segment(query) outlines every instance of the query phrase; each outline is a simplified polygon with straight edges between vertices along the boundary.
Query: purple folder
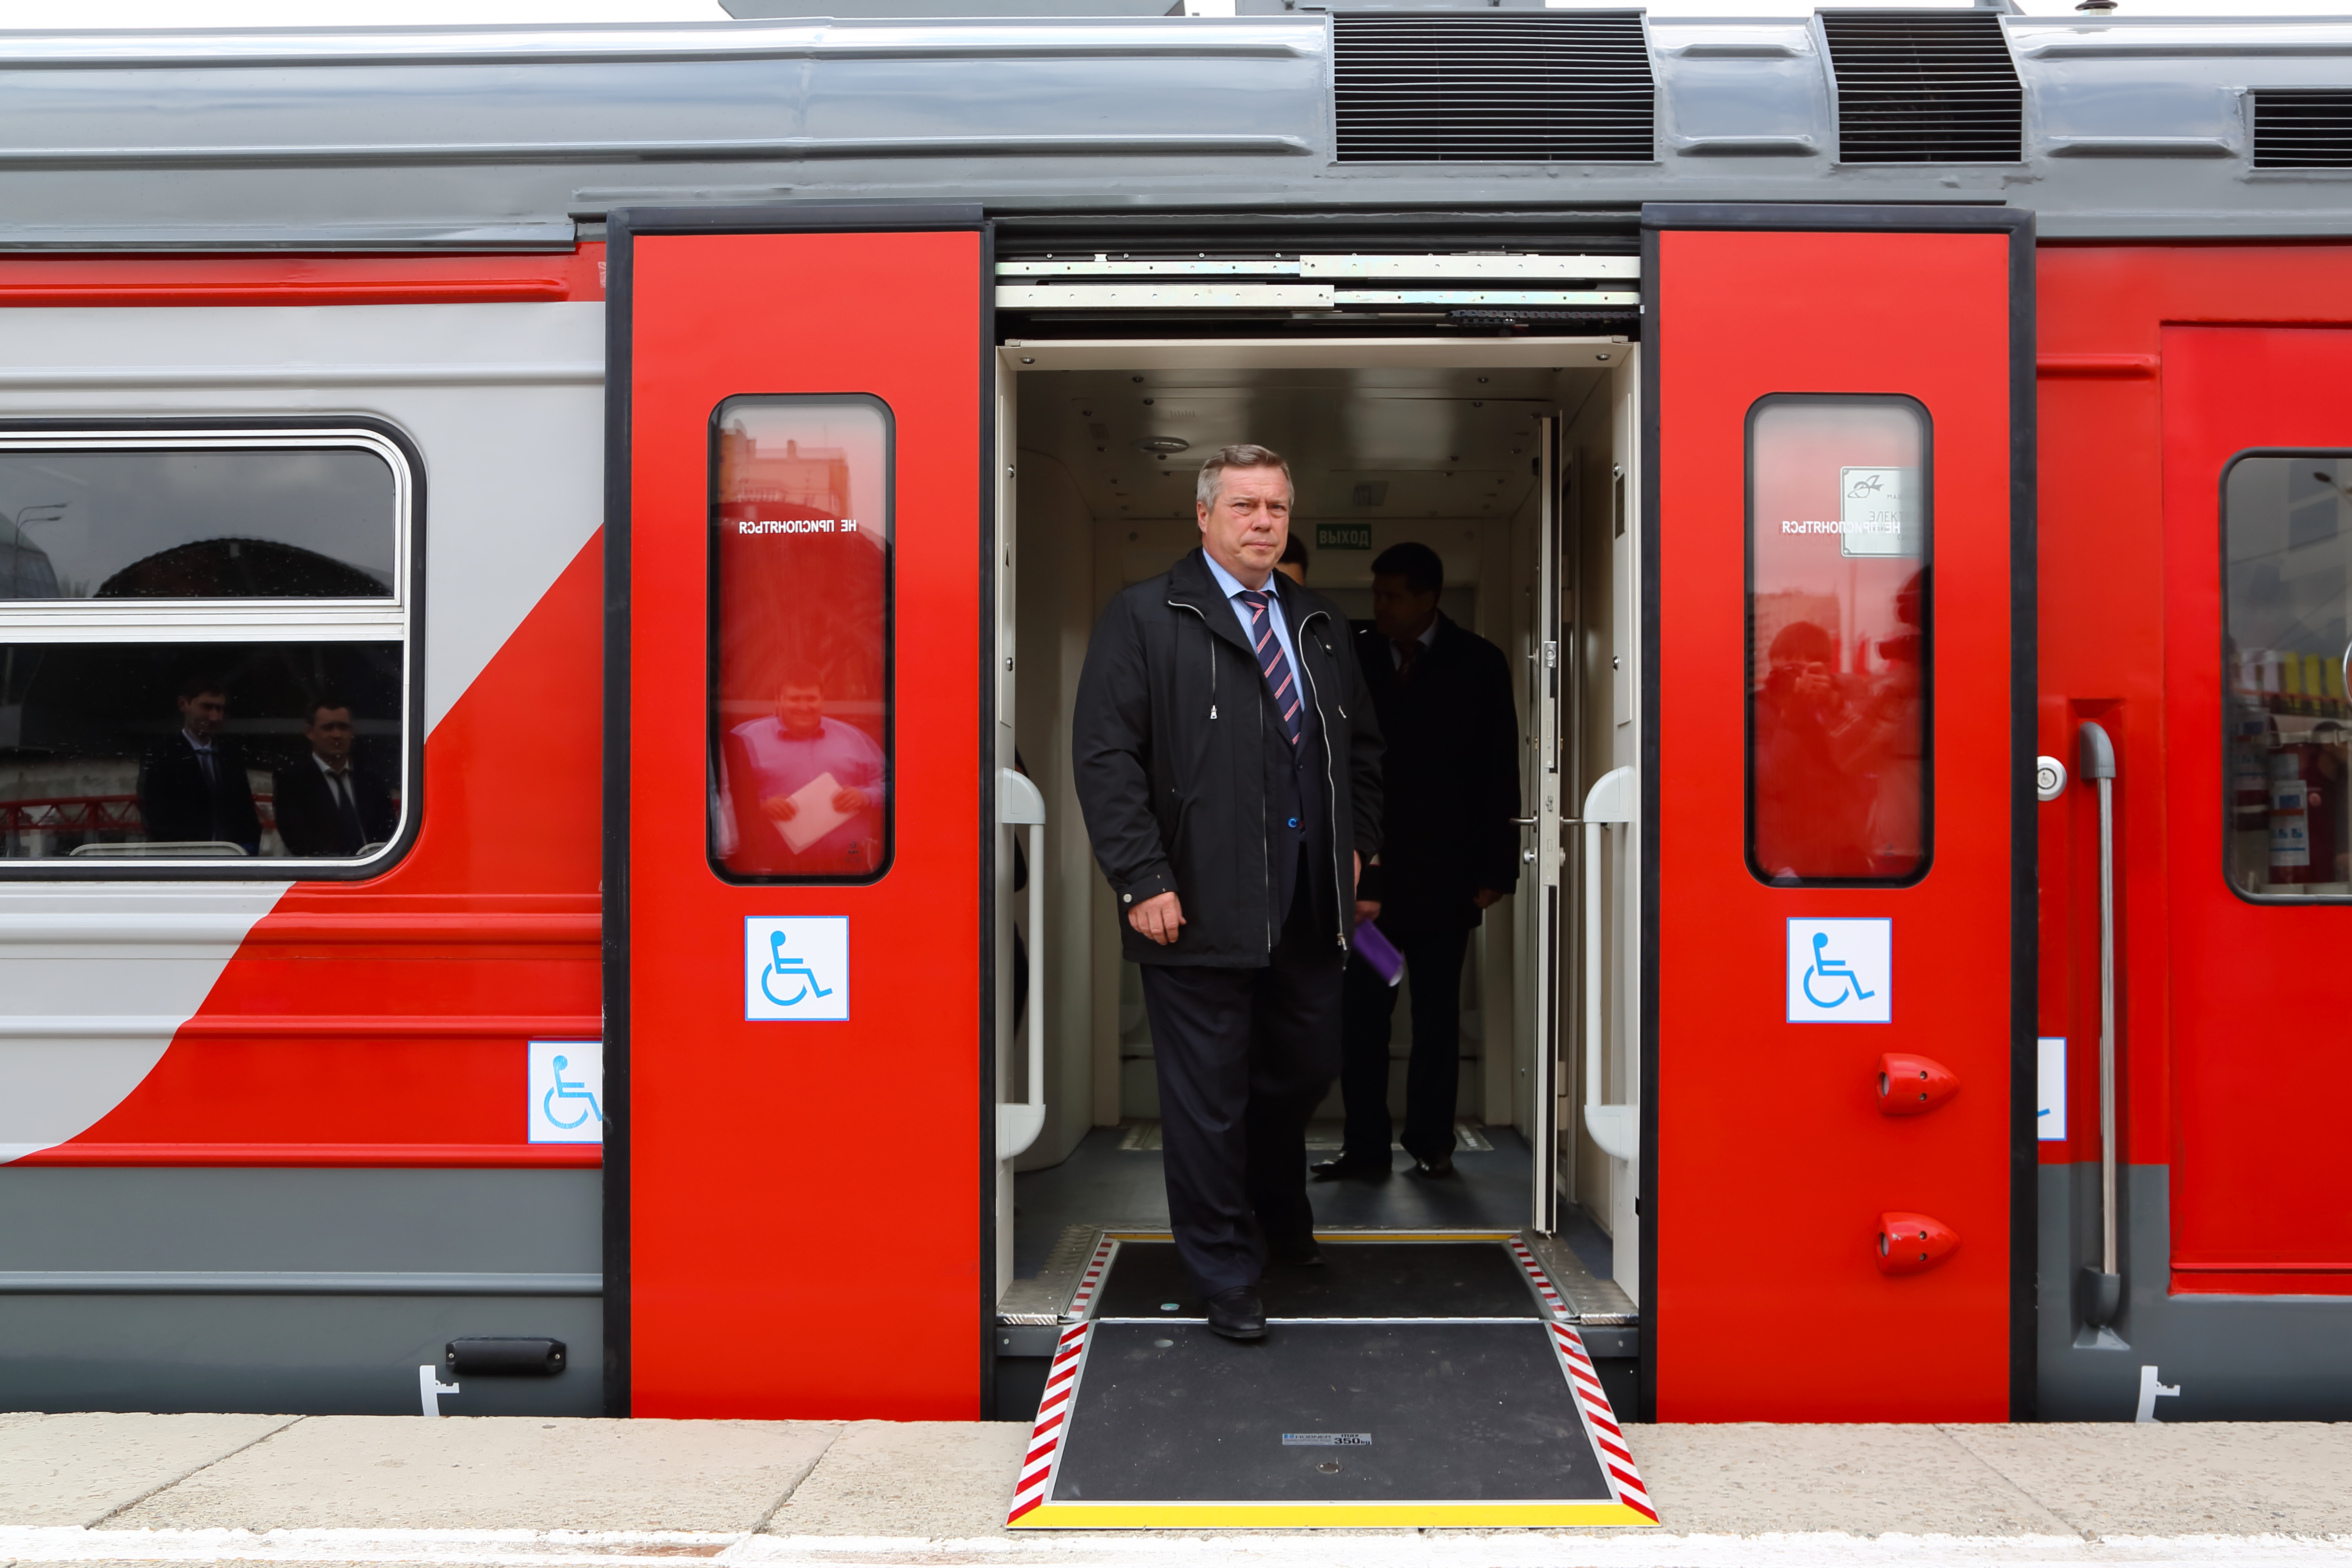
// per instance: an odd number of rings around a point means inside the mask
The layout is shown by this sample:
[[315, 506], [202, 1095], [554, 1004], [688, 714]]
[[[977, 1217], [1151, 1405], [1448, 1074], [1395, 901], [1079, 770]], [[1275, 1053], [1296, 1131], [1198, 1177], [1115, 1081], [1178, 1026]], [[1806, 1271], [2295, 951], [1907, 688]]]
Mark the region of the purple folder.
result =
[[1353, 935], [1354, 950], [1391, 986], [1397, 985], [1402, 977], [1404, 963], [1403, 956], [1371, 921], [1366, 920], [1356, 926]]

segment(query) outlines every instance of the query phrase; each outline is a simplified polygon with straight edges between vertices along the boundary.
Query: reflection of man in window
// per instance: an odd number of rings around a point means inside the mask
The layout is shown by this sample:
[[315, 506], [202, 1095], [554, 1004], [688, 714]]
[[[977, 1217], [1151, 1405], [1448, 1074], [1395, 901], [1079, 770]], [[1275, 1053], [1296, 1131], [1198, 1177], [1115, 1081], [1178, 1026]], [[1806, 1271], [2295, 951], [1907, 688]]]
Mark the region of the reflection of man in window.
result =
[[396, 814], [388, 783], [373, 772], [358, 767], [352, 761], [355, 731], [351, 707], [340, 699], [329, 697], [312, 703], [304, 731], [310, 751], [302, 761], [274, 772], [273, 803], [278, 834], [289, 856], [311, 858], [356, 857], [365, 846], [389, 839]]
[[1764, 873], [1772, 878], [1832, 879], [1867, 877], [1874, 872], [1868, 822], [1875, 789], [1853, 766], [1867, 736], [1836, 672], [1836, 641], [1831, 631], [1815, 623], [1799, 620], [1782, 628], [1770, 643], [1765, 689], [1756, 712], [1754, 809], [1755, 858]]
[[142, 757], [138, 785], [141, 814], [148, 842], [234, 844], [249, 856], [258, 852], [260, 827], [243, 758], [235, 742], [221, 732], [228, 710], [224, 680], [201, 674], [183, 682], [176, 698], [181, 722], [178, 731]]
[[737, 726], [729, 732], [727, 771], [737, 815], [739, 851], [729, 858], [735, 869], [788, 875], [840, 876], [871, 872], [880, 862], [880, 816], [886, 784], [886, 760], [877, 742], [857, 727], [824, 714], [824, 688], [814, 677], [792, 673], [780, 685], [773, 715]]

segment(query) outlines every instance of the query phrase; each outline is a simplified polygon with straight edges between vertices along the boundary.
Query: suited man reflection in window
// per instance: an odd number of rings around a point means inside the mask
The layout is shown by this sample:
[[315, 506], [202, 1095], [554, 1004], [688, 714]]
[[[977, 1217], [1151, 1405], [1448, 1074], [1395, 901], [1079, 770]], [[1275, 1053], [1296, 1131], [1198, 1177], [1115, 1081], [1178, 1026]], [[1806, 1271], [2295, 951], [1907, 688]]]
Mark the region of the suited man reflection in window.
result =
[[352, 759], [355, 728], [351, 707], [340, 698], [323, 697], [310, 704], [304, 731], [310, 749], [304, 759], [273, 773], [273, 802], [278, 833], [289, 855], [304, 858], [353, 858], [368, 845], [388, 841], [398, 816], [388, 784], [376, 773], [358, 767]]
[[184, 680], [176, 696], [181, 722], [175, 733], [142, 756], [137, 787], [142, 820], [148, 842], [234, 844], [248, 856], [259, 853], [260, 826], [242, 754], [235, 741], [222, 733], [229, 706], [224, 679], [200, 673]]

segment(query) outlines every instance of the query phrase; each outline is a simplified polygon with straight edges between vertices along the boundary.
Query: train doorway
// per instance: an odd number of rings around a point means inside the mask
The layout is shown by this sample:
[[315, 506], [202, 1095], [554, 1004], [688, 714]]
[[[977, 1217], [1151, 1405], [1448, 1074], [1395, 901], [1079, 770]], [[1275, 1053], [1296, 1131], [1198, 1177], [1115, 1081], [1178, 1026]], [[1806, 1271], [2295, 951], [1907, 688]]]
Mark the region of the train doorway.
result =
[[[1066, 1326], [1144, 1305], [1174, 1327], [1201, 1310], [1167, 1256], [1151, 1037], [1135, 969], [1119, 957], [1114, 906], [1080, 820], [1068, 754], [1069, 716], [1090, 631], [1114, 594], [1164, 571], [1197, 543], [1193, 481], [1202, 457], [1231, 442], [1269, 445], [1292, 462], [1307, 584], [1368, 621], [1375, 559], [1402, 542], [1427, 544], [1444, 562], [1443, 614], [1500, 649], [1510, 674], [1519, 762], [1519, 879], [1473, 931], [1464, 963], [1454, 1173], [1433, 1180], [1399, 1147], [1386, 1179], [1318, 1181], [1311, 1191], [1330, 1267], [1310, 1282], [1268, 1276], [1269, 1312], [1280, 1317], [1483, 1316], [1497, 1310], [1482, 1288], [1538, 1312], [1549, 1290], [1584, 1314], [1608, 1384], [1632, 1393], [1635, 1186], [1626, 1005], [1637, 961], [1630, 775], [1638, 749], [1635, 663], [1638, 347], [1619, 337], [1478, 342], [1009, 342], [999, 349], [1000, 560], [998, 744], [1013, 813], [998, 858], [1000, 1089], [997, 1414], [1026, 1418], [1066, 1353]], [[1390, 1109], [1401, 1119], [1411, 1041], [1410, 997], [1398, 1002], [1390, 1048]], [[1343, 1095], [1335, 1084], [1310, 1132], [1310, 1160], [1340, 1153]], [[1458, 1301], [1423, 1301], [1410, 1281], [1446, 1259], [1467, 1270]]]
[[[2033, 1125], [2010, 1080], [2032, 1057], [2028, 941], [2031, 647], [2017, 639], [2031, 451], [2016, 391], [2031, 319], [2022, 221], [1999, 212], [1880, 214], [1874, 234], [1708, 209], [1654, 213], [1643, 342], [1607, 338], [1000, 340], [990, 314], [991, 228], [975, 210], [616, 216], [607, 782], [608, 1261], [620, 1409], [652, 1415], [1015, 1416], [1057, 1374], [1092, 1289], [1119, 1293], [1160, 1228], [1150, 1030], [1124, 980], [1071, 786], [1064, 736], [1075, 678], [1102, 604], [1192, 548], [1184, 476], [1208, 449], [1248, 438], [1290, 452], [1310, 584], [1362, 604], [1381, 550], [1413, 542], [1448, 562], [1449, 612], [1496, 647], [1515, 692], [1522, 873], [1466, 952], [1456, 1180], [1335, 1185], [1318, 1218], [1335, 1246], [1486, 1247], [1520, 1268], [1534, 1322], [1572, 1324], [1597, 1392], [1638, 1367], [1644, 1415], [1895, 1411], [1931, 1383], [1945, 1409], [1993, 1413], [2020, 1366], [2005, 1310], [2024, 1300], [2011, 1167]], [[1859, 1364], [1799, 1381], [1732, 1357], [1764, 1277], [1724, 1267], [1704, 1217], [1786, 1163], [1780, 1131], [1801, 1126], [1839, 1177], [1790, 1185], [1773, 1203], [1855, 1332], [1920, 1327], [1962, 1344], [1900, 1397]], [[707, 1347], [815, 1331], [835, 1305], [810, 1258], [869, 1254], [876, 1211], [925, 1215], [927, 1270], [945, 1300], [978, 1303], [977, 1357], [944, 1338], [882, 1371], [789, 1361], [749, 1377]], [[1895, 1078], [1947, 1069], [1967, 1089], [1898, 1118]], [[1791, 335], [1753, 308], [1759, 268], [1814, 330]], [[903, 1148], [860, 1150], [842, 1118], [890, 1117]]]

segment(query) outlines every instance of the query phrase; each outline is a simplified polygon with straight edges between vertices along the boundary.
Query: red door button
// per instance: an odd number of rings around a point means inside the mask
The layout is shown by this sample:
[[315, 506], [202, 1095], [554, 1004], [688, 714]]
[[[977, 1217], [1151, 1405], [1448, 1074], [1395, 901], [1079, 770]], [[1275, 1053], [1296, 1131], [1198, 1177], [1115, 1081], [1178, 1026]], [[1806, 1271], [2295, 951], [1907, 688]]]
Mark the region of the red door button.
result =
[[1889, 1275], [1918, 1274], [1936, 1267], [1960, 1245], [1957, 1232], [1934, 1217], [1916, 1213], [1888, 1212], [1882, 1214], [1877, 1239], [1877, 1262], [1880, 1272]]
[[1879, 1108], [1885, 1115], [1916, 1115], [1931, 1110], [1957, 1093], [1960, 1081], [1951, 1069], [1930, 1058], [1911, 1054], [1889, 1052], [1881, 1056], [1878, 1079]]

